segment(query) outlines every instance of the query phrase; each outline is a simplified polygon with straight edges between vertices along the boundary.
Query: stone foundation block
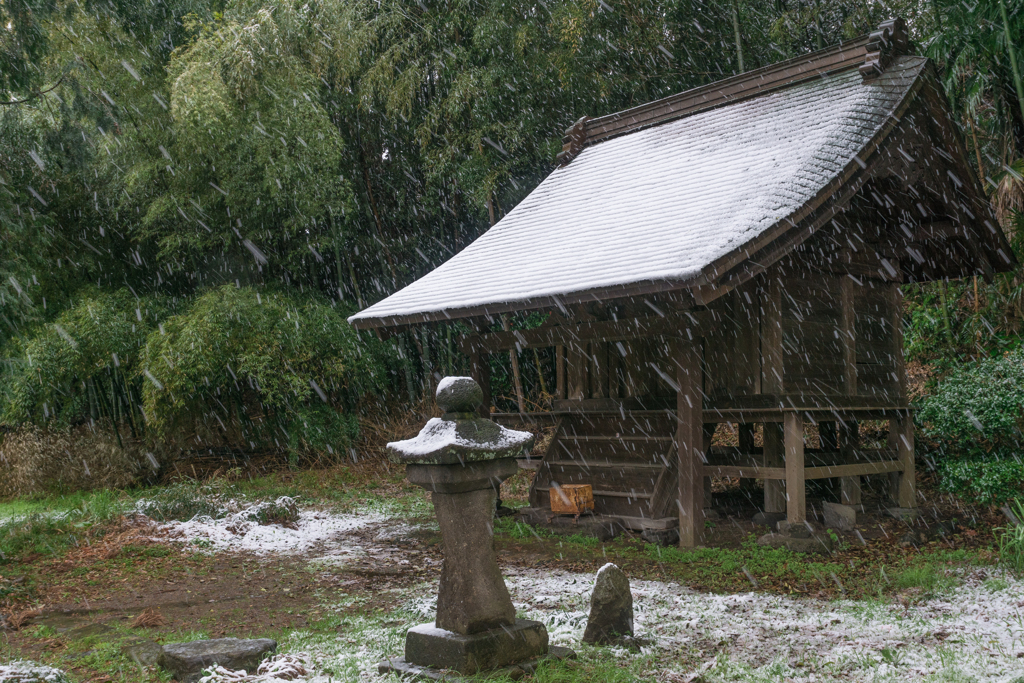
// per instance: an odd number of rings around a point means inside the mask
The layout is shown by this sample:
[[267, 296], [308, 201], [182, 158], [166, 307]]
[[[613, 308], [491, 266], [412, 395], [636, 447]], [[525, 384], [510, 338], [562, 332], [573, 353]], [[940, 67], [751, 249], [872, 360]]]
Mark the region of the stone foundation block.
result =
[[501, 668], [523, 661], [531, 660], [548, 653], [548, 636], [545, 626], [540, 622], [517, 619], [514, 625], [496, 628], [476, 634], [464, 635], [436, 628], [433, 623], [423, 624], [410, 629], [407, 634], [405, 652], [405, 662], [418, 665], [457, 671], [464, 674], [469, 674]]
[[833, 529], [846, 531], [855, 529], [857, 513], [854, 507], [836, 503], [828, 502], [824, 502], [822, 507], [825, 526]]

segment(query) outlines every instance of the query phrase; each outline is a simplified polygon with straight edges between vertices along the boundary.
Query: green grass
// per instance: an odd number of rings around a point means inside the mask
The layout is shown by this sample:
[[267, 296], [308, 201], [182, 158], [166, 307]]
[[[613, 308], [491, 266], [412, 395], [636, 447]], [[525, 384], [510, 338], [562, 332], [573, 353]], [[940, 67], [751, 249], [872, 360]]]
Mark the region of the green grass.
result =
[[833, 576], [841, 576], [850, 566], [825, 560], [813, 560], [804, 555], [784, 549], [757, 545], [755, 536], [750, 536], [739, 549], [719, 548], [702, 548], [682, 549], [675, 547], [664, 548], [650, 544], [645, 544], [644, 553], [647, 557], [671, 569], [684, 569], [687, 575], [712, 585], [719, 583], [726, 577], [733, 580], [737, 576], [753, 577], [755, 581], [767, 579], [778, 580], [787, 580], [800, 583], [834, 583]]
[[[1024, 525], [1006, 527], [998, 530], [1000, 561], [1011, 570], [1018, 573], [1024, 572]], [[1014, 500], [1010, 505], [1018, 519], [1024, 520], [1024, 504], [1019, 500]]]
[[907, 568], [895, 577], [894, 582], [895, 587], [900, 590], [915, 589], [920, 589], [927, 594], [939, 593], [948, 590], [957, 585], [958, 581], [939, 566], [931, 562], [925, 562]]

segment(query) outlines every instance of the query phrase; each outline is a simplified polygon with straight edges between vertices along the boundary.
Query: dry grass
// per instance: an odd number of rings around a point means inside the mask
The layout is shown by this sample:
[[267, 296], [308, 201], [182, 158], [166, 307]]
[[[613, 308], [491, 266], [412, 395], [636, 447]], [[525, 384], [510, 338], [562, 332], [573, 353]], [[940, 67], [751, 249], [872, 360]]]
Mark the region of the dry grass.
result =
[[157, 611], [153, 608], [148, 608], [134, 618], [131, 624], [131, 628], [151, 628], [164, 626], [167, 620]]
[[19, 630], [29, 623], [34, 618], [40, 615], [41, 611], [37, 609], [31, 609], [13, 613], [7, 617], [7, 623], [9, 628], [15, 631]]
[[156, 533], [150, 520], [141, 516], [119, 517], [112, 526], [104, 526], [96, 531], [95, 535], [86, 533], [81, 536], [87, 542], [72, 549], [64, 556], [60, 563], [67, 567], [80, 566], [118, 557], [127, 546], [138, 547], [152, 544]]
[[154, 472], [142, 444], [127, 438], [123, 440], [124, 447], [119, 446], [112, 431], [98, 423], [95, 427], [84, 425], [70, 430], [52, 430], [35, 427], [30, 427], [5, 434], [0, 442], [0, 498], [45, 493], [63, 493], [102, 488], [124, 488], [135, 484]]

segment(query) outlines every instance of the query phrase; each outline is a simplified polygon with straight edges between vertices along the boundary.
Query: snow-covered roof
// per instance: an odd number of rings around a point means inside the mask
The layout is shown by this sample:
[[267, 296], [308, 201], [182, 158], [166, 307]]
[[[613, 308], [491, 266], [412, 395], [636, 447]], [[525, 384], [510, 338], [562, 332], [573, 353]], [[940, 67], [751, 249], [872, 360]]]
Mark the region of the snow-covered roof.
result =
[[[737, 254], [756, 251], [759, 240], [780, 227], [797, 224], [809, 206], [865, 165], [926, 66], [924, 57], [896, 57], [878, 78], [865, 78], [855, 66], [808, 77], [753, 97], [724, 102], [677, 118], [634, 127], [579, 150], [486, 233], [437, 269], [349, 319], [359, 327], [374, 327], [549, 305], [554, 301], [584, 301], [687, 286], [733, 265]], [[717, 90], [706, 86], [696, 95], [712, 100]]]

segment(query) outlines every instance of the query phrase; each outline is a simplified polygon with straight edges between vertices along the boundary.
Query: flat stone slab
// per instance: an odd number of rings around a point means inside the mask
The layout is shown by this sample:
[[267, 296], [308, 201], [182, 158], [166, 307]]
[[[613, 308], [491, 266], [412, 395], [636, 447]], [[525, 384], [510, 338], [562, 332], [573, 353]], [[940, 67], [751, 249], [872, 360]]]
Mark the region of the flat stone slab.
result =
[[405, 660], [410, 663], [469, 674], [497, 669], [539, 657], [548, 651], [548, 635], [545, 626], [540, 622], [520, 619], [516, 619], [514, 625], [495, 628], [479, 633], [464, 635], [438, 628], [432, 623], [422, 624], [407, 631], [405, 650]]
[[275, 652], [277, 645], [276, 641], [269, 639], [244, 640], [233, 638], [220, 639], [168, 644], [163, 646], [158, 662], [160, 666], [172, 672], [178, 681], [187, 681], [198, 680], [199, 674], [205, 669], [216, 665], [235, 670], [255, 671], [264, 655]]
[[[381, 661], [378, 665], [378, 672], [382, 674], [394, 673], [403, 678], [418, 680], [445, 681], [453, 683], [460, 683], [478, 680], [468, 678], [457, 672], [408, 663], [403, 657]], [[505, 674], [513, 680], [517, 680], [535, 672], [540, 663], [547, 660], [555, 660], [576, 659], [576, 653], [571, 649], [559, 646], [549, 646], [547, 654], [509, 666], [497, 669], [490, 673], [497, 675]]]

